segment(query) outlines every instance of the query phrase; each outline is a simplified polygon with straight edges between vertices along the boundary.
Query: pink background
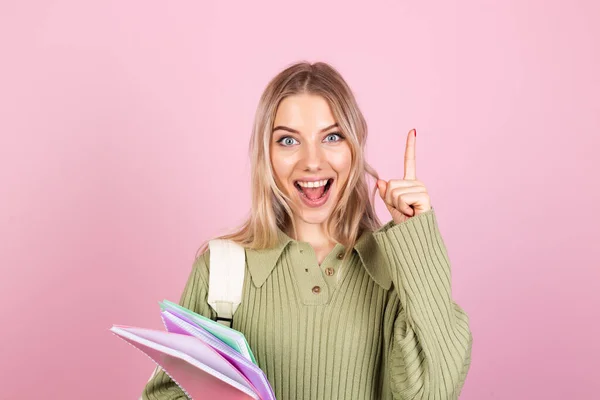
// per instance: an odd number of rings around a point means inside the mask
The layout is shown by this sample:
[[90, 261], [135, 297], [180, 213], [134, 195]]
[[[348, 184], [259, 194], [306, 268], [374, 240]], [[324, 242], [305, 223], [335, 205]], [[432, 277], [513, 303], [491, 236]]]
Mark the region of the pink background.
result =
[[[231, 2], [75, 1], [3, 1], [0, 6], [0, 219], [0, 299], [3, 305], [0, 350], [1, 399], [132, 399], [138, 397], [154, 364], [108, 331], [113, 323], [163, 329], [157, 302], [165, 298], [178, 301], [200, 241], [235, 228], [247, 214], [250, 204], [247, 147], [256, 103], [268, 80], [288, 64], [301, 59], [328, 61], [340, 70], [355, 92], [371, 129], [366, 156], [384, 179], [402, 178], [405, 137], [410, 128], [417, 128], [417, 177], [427, 184], [452, 263], [454, 299], [469, 313], [474, 337], [472, 366], [461, 399], [591, 399], [600, 391], [600, 258], [599, 233], [600, 59], [599, 4], [593, 1], [564, 2], [552, 1], [372, 2], [368, 8], [316, 1], [281, 5], [276, 2]], [[391, 218], [379, 198], [376, 210], [385, 223]]]

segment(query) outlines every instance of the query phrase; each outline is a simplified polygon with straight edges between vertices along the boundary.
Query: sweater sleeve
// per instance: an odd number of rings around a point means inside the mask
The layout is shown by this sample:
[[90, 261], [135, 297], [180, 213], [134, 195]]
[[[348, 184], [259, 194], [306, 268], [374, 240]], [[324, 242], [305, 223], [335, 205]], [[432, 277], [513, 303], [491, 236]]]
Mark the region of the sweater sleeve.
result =
[[[209, 249], [197, 257], [193, 265], [188, 279], [178, 304], [208, 318], [216, 319], [216, 314], [207, 301], [208, 296], [209, 268]], [[143, 400], [183, 400], [188, 399], [183, 390], [159, 367], [153, 377], [146, 383], [141, 396]]]
[[392, 339], [388, 352], [387, 374], [390, 380], [389, 384], [394, 399], [457, 399], [462, 389], [471, 361], [472, 336], [469, 324], [469, 317], [461, 307], [453, 301], [451, 294], [451, 274], [450, 263], [444, 243], [438, 228], [434, 208], [398, 224], [391, 221], [374, 233], [375, 239], [387, 256], [389, 270], [395, 293], [400, 300], [400, 306], [395, 318]]

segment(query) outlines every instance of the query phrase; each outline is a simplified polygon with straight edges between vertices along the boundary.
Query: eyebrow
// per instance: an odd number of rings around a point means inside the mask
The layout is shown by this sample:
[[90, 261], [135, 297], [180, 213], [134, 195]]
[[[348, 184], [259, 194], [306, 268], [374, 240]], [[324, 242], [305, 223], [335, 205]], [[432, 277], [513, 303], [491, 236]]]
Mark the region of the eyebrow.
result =
[[[284, 126], [278, 126], [274, 128], [273, 127], [272, 133], [276, 131], [277, 130], [283, 130], [294, 133], [299, 134], [300, 134], [300, 132], [294, 129]], [[331, 125], [319, 131], [321, 133], [325, 132], [335, 127], [339, 127], [338, 123], [335, 123]]]

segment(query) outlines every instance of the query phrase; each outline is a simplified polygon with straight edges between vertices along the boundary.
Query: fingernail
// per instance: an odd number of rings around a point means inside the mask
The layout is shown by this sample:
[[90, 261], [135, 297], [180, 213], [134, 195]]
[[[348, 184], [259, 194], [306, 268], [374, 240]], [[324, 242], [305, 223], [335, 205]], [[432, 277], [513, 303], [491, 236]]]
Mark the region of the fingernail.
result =
[[412, 129], [414, 130], [414, 134], [416, 138], [417, 133], [416, 129]]

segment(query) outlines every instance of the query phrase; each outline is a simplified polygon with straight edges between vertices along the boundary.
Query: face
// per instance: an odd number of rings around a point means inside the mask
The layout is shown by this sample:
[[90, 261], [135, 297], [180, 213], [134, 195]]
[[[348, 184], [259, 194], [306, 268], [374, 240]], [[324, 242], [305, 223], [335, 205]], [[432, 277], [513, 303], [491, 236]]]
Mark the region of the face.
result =
[[321, 224], [326, 223], [334, 206], [339, 198], [339, 190], [348, 178], [351, 166], [351, 152], [349, 143], [337, 125], [327, 101], [321, 96], [305, 94], [286, 97], [280, 104], [277, 110], [270, 145], [270, 153], [276, 182], [279, 188], [293, 200], [292, 208], [297, 223]]

